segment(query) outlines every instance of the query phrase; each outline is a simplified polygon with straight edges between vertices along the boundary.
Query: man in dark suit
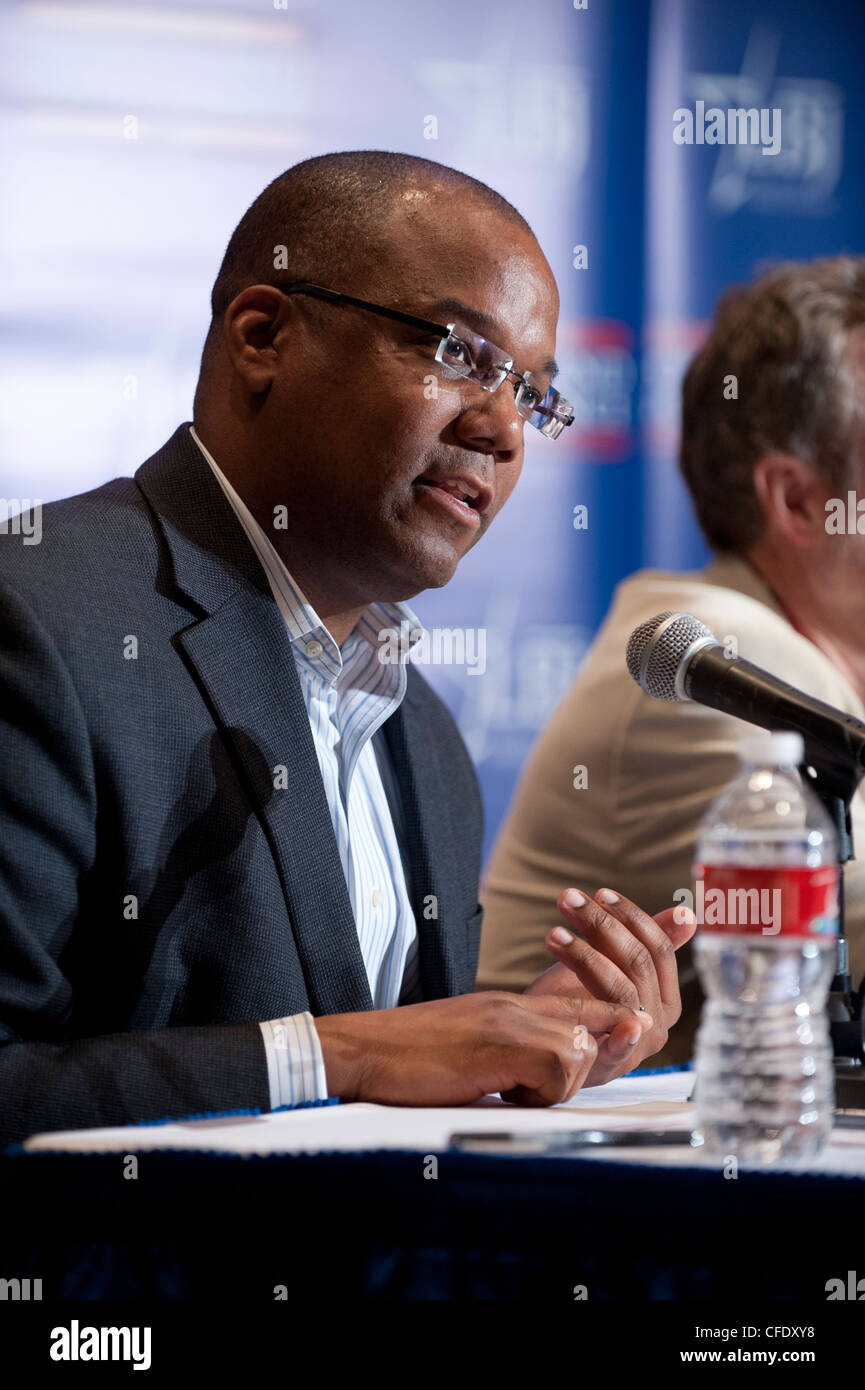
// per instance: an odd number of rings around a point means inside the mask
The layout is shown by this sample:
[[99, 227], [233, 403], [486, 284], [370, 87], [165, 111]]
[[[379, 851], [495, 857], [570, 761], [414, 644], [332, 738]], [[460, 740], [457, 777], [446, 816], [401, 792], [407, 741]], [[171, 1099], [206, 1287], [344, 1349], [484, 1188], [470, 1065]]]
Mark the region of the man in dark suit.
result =
[[568, 422], [568, 407], [551, 386], [558, 298], [552, 274], [527, 224], [506, 201], [465, 174], [410, 157], [363, 151], [306, 161], [273, 181], [234, 232], [216, 283], [192, 426], [184, 425], [135, 475], [44, 508], [40, 545], [2, 539], [0, 645], [0, 1143], [40, 1131], [320, 1100], [326, 1095], [404, 1104], [464, 1103], [492, 1090], [524, 1103], [549, 1104], [630, 1069], [662, 1045], [679, 1009], [674, 948], [693, 932], [624, 901], [559, 902], [581, 937], [548, 938], [556, 962], [525, 994], [473, 993], [480, 929], [481, 804], [475, 774], [451, 717], [410, 661], [386, 662], [376, 642], [413, 621], [406, 597], [445, 583], [509, 496], [520, 473], [526, 420], [554, 437]]

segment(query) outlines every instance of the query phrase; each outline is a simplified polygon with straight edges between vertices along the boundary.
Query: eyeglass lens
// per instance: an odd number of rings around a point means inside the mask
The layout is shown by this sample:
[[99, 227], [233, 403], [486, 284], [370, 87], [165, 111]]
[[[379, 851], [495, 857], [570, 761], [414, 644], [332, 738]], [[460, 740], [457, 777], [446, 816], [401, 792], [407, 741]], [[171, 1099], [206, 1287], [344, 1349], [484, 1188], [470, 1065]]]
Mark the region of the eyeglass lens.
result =
[[[462, 325], [454, 324], [447, 338], [443, 339], [436, 353], [436, 359], [459, 375], [477, 382], [487, 391], [495, 391], [502, 383], [513, 365], [513, 360], [501, 349]], [[520, 415], [547, 437], [556, 438], [573, 417], [573, 408], [551, 387], [543, 394], [527, 375], [515, 383], [515, 402]]]

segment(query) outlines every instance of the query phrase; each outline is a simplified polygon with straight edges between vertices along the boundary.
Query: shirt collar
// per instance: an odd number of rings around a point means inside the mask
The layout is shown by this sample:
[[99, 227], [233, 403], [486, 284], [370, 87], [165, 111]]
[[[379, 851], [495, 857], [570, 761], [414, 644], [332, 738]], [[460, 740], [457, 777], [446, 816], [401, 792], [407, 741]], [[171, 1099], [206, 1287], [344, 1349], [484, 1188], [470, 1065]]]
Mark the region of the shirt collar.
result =
[[708, 583], [735, 590], [764, 604], [781, 616], [790, 619], [780, 602], [767, 582], [744, 556], [727, 552], [714, 554], [712, 559], [703, 570], [703, 575]]
[[[305, 653], [309, 642], [316, 640], [327, 648], [336, 666], [341, 668], [343, 658], [335, 641], [293, 577], [268, 536], [221, 470], [195, 431], [194, 425], [189, 426], [190, 435], [213, 471], [260, 561], [288, 628], [290, 640], [297, 651]], [[361, 640], [378, 649], [386, 639], [392, 644], [395, 638], [406, 653], [420, 641], [424, 634], [424, 628], [412, 608], [405, 602], [375, 602], [370, 604], [343, 645], [343, 653], [347, 654]]]

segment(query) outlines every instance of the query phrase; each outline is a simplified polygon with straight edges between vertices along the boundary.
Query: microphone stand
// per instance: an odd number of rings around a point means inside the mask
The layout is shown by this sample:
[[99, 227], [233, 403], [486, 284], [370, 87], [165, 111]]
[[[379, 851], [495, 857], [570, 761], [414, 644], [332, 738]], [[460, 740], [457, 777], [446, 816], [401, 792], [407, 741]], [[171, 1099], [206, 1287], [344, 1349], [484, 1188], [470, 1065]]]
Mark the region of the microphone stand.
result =
[[849, 970], [848, 946], [845, 933], [843, 865], [854, 857], [852, 833], [851, 802], [864, 772], [854, 763], [837, 758], [805, 736], [805, 763], [799, 768], [803, 783], [809, 785], [823, 805], [835, 827], [838, 850], [839, 875], [837, 965], [828, 1000], [828, 1015], [834, 1055], [836, 1108], [865, 1112], [865, 977], [856, 993]]

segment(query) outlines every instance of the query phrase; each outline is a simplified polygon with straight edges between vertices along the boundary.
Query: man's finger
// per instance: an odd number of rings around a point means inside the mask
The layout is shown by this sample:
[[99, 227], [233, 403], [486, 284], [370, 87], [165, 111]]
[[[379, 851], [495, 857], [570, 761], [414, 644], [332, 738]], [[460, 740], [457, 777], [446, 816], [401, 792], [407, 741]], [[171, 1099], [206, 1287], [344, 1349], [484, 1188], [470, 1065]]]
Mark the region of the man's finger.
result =
[[643, 1031], [647, 1031], [654, 1025], [650, 1013], [620, 1003], [582, 996], [536, 994], [520, 996], [525, 1006], [534, 1012], [566, 1021], [573, 1026], [583, 1026], [589, 1033], [597, 1035], [611, 1032], [618, 1024], [626, 1024], [633, 1028], [636, 1022]]
[[675, 950], [679, 949], [695, 934], [697, 923], [696, 913], [681, 904], [680, 906], [668, 908], [659, 913], [654, 915], [653, 919], [665, 932], [671, 941]]
[[[639, 1000], [650, 1012], [657, 1011], [660, 1020], [663, 1006], [656, 965], [651, 951], [641, 938], [622, 922], [616, 911], [620, 898], [610, 890], [601, 890], [594, 900], [578, 890], [571, 888], [560, 894], [557, 904], [564, 917], [603, 955], [607, 957], [632, 982]], [[652, 922], [652, 928], [668, 953], [673, 954], [669, 940], [658, 926]], [[615, 902], [603, 902], [599, 900], [602, 893], [611, 895]]]
[[646, 1048], [645, 1036], [636, 1044], [630, 1044], [622, 1030], [616, 1037], [617, 1029], [607, 1037], [597, 1039], [597, 1056], [590, 1075], [584, 1079], [583, 1085], [589, 1087], [598, 1086], [627, 1073], [640, 1066], [650, 1052]]
[[[572, 1047], [576, 1060], [576, 1065], [563, 1101], [569, 1101], [572, 1097], [586, 1082], [597, 1062], [599, 1046], [598, 1041], [584, 1025], [574, 1025], [572, 1037]], [[631, 1028], [630, 1024], [618, 1024], [619, 1029], [624, 1027]]]
[[655, 967], [661, 999], [665, 1008], [674, 1011], [678, 1017], [681, 1005], [675, 948], [670, 936], [656, 921], [629, 899], [609, 889], [601, 889], [595, 896], [615, 916], [650, 953]]
[[636, 1009], [641, 1002], [634, 982], [608, 957], [596, 950], [587, 942], [564, 927], [555, 927], [546, 936], [546, 946], [561, 964], [571, 970], [590, 993], [596, 997], [626, 1004]]
[[586, 1083], [597, 1062], [598, 1045], [593, 1035], [582, 1025], [577, 1024], [573, 1028], [567, 1047], [562, 1051], [560, 1043], [557, 1050], [566, 1079], [565, 1087], [563, 1091], [561, 1072], [558, 1068], [555, 1075], [544, 1075], [537, 1085], [527, 1082], [501, 1092], [501, 1098], [511, 1104], [527, 1106], [544, 1106], [562, 1103], [568, 1100]]
[[593, 901], [577, 890], [567, 890], [558, 900], [559, 909], [586, 934], [590, 942], [612, 959], [635, 984], [641, 1002], [651, 1009], [663, 1006], [678, 1015], [680, 1002], [675, 952], [669, 937], [643, 910], [613, 890], [604, 888], [598, 891]]
[[[630, 1024], [622, 1023], [616, 1026], [607, 1037], [598, 1040], [598, 1055], [596, 1065], [610, 1065], [617, 1074], [626, 1069], [627, 1060], [643, 1040], [644, 1033], [636, 1037]], [[638, 1053], [632, 1065], [636, 1065], [642, 1054]]]

